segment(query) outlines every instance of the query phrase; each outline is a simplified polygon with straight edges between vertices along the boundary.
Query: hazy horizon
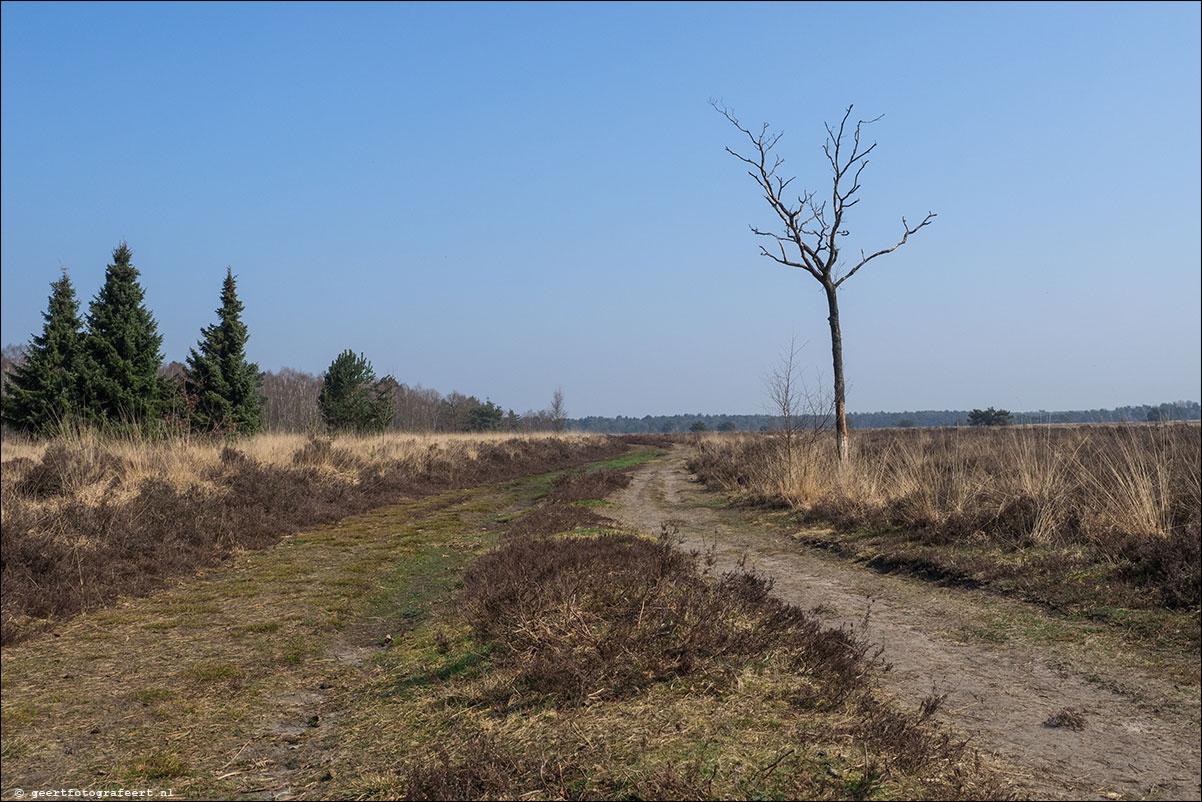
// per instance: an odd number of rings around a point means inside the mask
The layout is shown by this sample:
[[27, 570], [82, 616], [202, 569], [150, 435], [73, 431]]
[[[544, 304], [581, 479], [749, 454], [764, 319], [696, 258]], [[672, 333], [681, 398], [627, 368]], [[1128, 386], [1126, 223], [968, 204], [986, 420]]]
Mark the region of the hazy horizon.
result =
[[[213, 315], [227, 264], [237, 276], [251, 337], [247, 355], [267, 371], [290, 367], [318, 374], [347, 347], [404, 383], [475, 395], [519, 411], [544, 407], [562, 385], [570, 417], [765, 413], [764, 376], [795, 336], [809, 380], [831, 373], [825, 302], [814, 280], [761, 258], [749, 225], [769, 226], [772, 215], [739, 163], [722, 151], [738, 134], [707, 103], [719, 98], [753, 126], [765, 119], [785, 134], [778, 148], [797, 187], [829, 192], [822, 127], [854, 102], [857, 117], [885, 116], [867, 130], [878, 143], [843, 245], [849, 254], [893, 244], [904, 216], [940, 215], [903, 248], [867, 267], [840, 290], [850, 413], [1003, 407], [1015, 411], [1100, 409], [1202, 398], [1202, 101], [1202, 16], [1198, 4], [989, 5], [865, 4], [610, 5], [506, 4], [304, 5], [4, 4], [0, 75], [0, 340], [18, 345], [40, 330], [50, 283], [66, 265], [85, 311], [117, 241], [128, 238], [170, 361], [183, 359]], [[851, 27], [855, 37], [801, 36]]]

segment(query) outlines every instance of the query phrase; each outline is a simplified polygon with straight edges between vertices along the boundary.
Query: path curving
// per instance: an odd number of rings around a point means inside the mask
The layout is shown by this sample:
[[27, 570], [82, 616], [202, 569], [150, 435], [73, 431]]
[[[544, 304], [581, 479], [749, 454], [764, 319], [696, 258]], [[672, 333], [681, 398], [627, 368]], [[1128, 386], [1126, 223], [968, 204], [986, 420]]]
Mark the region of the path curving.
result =
[[[875, 571], [802, 545], [777, 529], [756, 523], [747, 512], [722, 506], [718, 495], [705, 491], [685, 467], [689, 449], [679, 445], [665, 458], [638, 469], [629, 487], [611, 498], [617, 504], [607, 512], [625, 526], [656, 533], [665, 520], [678, 525], [685, 549], [714, 550], [717, 571], [732, 569], [745, 557], [747, 567], [772, 578], [776, 596], [819, 613], [830, 626], [851, 625], [880, 647], [892, 669], [879, 675], [882, 687], [911, 709], [934, 690], [949, 695], [939, 716], [952, 727], [968, 736], [979, 751], [1007, 768], [1019, 796], [1049, 799], [1200, 799], [1202, 792], [1198, 688], [1194, 684], [1176, 685], [1133, 659], [1097, 659], [1107, 647], [1024, 638], [997, 644], [973, 634], [1000, 614], [1035, 622], [1050, 615], [1033, 606]], [[1083, 715], [1084, 728], [1049, 727], [1045, 722], [1066, 707]]]

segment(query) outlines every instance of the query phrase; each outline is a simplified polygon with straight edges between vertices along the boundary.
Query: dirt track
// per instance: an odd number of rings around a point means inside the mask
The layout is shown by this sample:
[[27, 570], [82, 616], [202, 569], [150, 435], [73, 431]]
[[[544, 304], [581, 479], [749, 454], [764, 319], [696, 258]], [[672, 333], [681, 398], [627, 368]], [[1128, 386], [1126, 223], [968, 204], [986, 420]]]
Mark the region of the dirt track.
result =
[[[1026, 632], [1038, 632], [1049, 615], [1032, 606], [877, 572], [800, 545], [780, 532], [755, 523], [747, 513], [723, 507], [691, 477], [684, 466], [688, 448], [679, 447], [666, 458], [639, 469], [631, 486], [615, 497], [611, 516], [639, 530], [657, 532], [664, 521], [674, 521], [688, 549], [714, 549], [717, 571], [733, 568], [745, 554], [747, 567], [773, 578], [777, 596], [806, 608], [815, 608], [830, 625], [851, 625], [880, 647], [893, 669], [880, 675], [881, 686], [912, 708], [934, 689], [949, 695], [940, 715], [952, 727], [969, 736], [977, 749], [1009, 769], [1019, 796], [1036, 798], [1199, 799], [1202, 794], [1198, 686], [1177, 685], [1093, 638], [1081, 643], [1031, 636], [993, 643], [979, 634], [1000, 617], [1023, 621]], [[1083, 729], [1046, 726], [1045, 721], [1066, 708], [1083, 715]]]

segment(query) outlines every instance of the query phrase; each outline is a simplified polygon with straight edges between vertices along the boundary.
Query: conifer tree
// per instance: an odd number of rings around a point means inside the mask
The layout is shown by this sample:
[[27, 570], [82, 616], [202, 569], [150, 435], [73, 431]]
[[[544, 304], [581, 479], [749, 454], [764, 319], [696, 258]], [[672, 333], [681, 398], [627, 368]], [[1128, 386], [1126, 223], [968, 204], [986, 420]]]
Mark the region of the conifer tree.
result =
[[393, 401], [387, 390], [389, 377], [377, 381], [373, 368], [363, 355], [357, 356], [349, 349], [340, 354], [327, 369], [318, 399], [318, 405], [324, 420], [330, 430], [362, 432], [383, 431], [391, 422], [394, 412]]
[[33, 336], [24, 361], [14, 369], [4, 389], [2, 413], [5, 424], [30, 433], [49, 434], [78, 413], [78, 392], [76, 376], [80, 354], [81, 325], [78, 300], [65, 268], [61, 278], [53, 282], [47, 311], [42, 314], [45, 321], [42, 334]]
[[167, 402], [166, 383], [156, 375], [162, 360], [160, 350], [162, 338], [157, 331], [157, 323], [143, 303], [145, 292], [138, 282], [139, 274], [131, 262], [132, 252], [124, 239], [113, 252], [113, 263], [107, 266], [105, 283], [90, 305], [86, 331], [83, 337], [80, 376], [81, 400], [84, 414], [96, 423], [146, 423], [162, 414]]
[[221, 295], [222, 306], [217, 310], [219, 322], [204, 328], [197, 348], [191, 349], [187, 362], [184, 386], [189, 403], [192, 428], [204, 431], [221, 431], [240, 434], [250, 434], [259, 430], [263, 424], [259, 393], [259, 370], [256, 364], [247, 362], [244, 349], [248, 338], [247, 328], [240, 318], [243, 307], [236, 294], [236, 281], [228, 267]]

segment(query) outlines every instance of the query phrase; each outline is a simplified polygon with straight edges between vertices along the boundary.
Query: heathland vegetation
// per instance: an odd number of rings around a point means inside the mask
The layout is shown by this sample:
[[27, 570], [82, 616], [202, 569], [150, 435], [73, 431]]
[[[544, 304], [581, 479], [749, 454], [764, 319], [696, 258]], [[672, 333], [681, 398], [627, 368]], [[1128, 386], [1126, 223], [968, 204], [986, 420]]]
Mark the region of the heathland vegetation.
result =
[[32, 441], [7, 438], [0, 484], [4, 592], [2, 606], [3, 642], [10, 642], [65, 616], [112, 601], [119, 595], [142, 594], [160, 586], [166, 577], [216, 564], [235, 550], [269, 546], [285, 534], [408, 498], [565, 467], [621, 453], [627, 446], [608, 438], [575, 436], [389, 436], [323, 438], [268, 433], [239, 441], [234, 448], [208, 438], [163, 439], [90, 433]]
[[[1120, 619], [1117, 623], [1197, 644], [1200, 595], [1200, 521], [1202, 517], [1202, 438], [1196, 423], [862, 431], [854, 439], [848, 466], [838, 464], [823, 431], [801, 430], [790, 434], [703, 436], [690, 465], [703, 480], [745, 502], [788, 508], [807, 526], [801, 536], [807, 543], [833, 549], [885, 570], [900, 569], [945, 582], [1010, 591], [1066, 611]], [[1170, 626], [1154, 612], [1166, 610], [1181, 612]]]
[[[823, 628], [816, 614], [776, 601], [762, 578], [739, 571], [715, 577], [706, 558], [673, 548], [671, 527], [658, 540], [625, 532], [604, 516], [607, 494], [629, 481], [625, 469], [656, 455], [647, 448], [576, 471], [439, 494], [311, 530], [274, 549], [238, 554], [236, 565], [56, 627], [56, 635], [5, 650], [5, 787], [39, 787], [53, 781], [83, 788], [117, 783], [168, 784], [185, 797], [226, 798], [267, 790], [294, 798], [453, 799], [546, 798], [982, 798], [1000, 792], [969, 747], [931, 720], [942, 700], [937, 694], [899, 708], [874, 690], [875, 651], [853, 631]], [[540, 438], [529, 449], [599, 441]], [[69, 668], [53, 663], [62, 650], [75, 655]]]

